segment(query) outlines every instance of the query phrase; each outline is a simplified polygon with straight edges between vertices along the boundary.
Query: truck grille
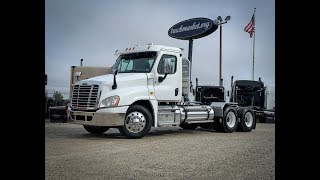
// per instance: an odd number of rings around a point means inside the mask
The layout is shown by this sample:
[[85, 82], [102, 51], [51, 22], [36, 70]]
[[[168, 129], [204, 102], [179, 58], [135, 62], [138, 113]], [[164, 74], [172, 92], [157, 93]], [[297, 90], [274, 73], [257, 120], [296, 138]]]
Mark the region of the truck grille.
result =
[[71, 104], [73, 109], [84, 110], [92, 110], [96, 108], [96, 106], [98, 99], [98, 95], [99, 85], [75, 85], [73, 89], [72, 98], [72, 100]]

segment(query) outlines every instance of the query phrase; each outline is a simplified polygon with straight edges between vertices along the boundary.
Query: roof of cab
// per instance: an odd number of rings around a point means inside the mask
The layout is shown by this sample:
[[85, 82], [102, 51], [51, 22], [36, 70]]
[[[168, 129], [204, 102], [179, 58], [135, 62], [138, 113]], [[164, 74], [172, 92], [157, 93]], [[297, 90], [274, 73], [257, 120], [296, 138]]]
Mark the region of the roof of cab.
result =
[[126, 54], [137, 52], [155, 51], [161, 51], [159, 50], [175, 52], [179, 53], [183, 50], [182, 49], [175, 47], [166, 46], [162, 45], [156, 45], [150, 44], [148, 45], [138, 45], [132, 46], [122, 49], [120, 49], [116, 50], [115, 55]]

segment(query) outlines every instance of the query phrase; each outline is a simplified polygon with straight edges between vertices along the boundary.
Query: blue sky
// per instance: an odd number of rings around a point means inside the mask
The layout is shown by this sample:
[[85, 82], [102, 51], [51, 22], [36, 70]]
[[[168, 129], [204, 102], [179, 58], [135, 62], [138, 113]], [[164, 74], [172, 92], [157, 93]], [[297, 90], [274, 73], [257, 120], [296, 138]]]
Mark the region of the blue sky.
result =
[[[80, 65], [80, 59], [84, 58], [84, 66], [112, 66], [116, 58], [114, 54], [115, 50], [132, 46], [137, 44], [141, 45], [151, 43], [184, 48], [183, 58], [188, 56], [188, 41], [170, 38], [167, 33], [169, 28], [178, 22], [192, 18], [203, 17], [214, 20], [219, 16], [225, 17], [230, 14], [231, 19], [228, 23], [223, 25], [222, 54], [222, 76], [226, 90], [230, 90], [230, 79], [232, 75], [237, 79], [252, 79], [252, 38], [243, 30], [252, 17], [253, 9], [256, 8], [255, 70], [255, 80], [261, 77], [266, 86], [275, 84], [275, 0], [169, 0], [156, 1], [152, 0], [74, 0], [45, 0], [45, 71], [48, 75], [48, 84], [45, 89], [51, 94], [53, 90], [62, 92], [65, 98], [69, 98], [70, 67], [74, 65]], [[194, 40], [193, 53], [192, 78], [198, 77], [200, 85], [219, 85], [219, 80], [219, 29], [204, 38]]]

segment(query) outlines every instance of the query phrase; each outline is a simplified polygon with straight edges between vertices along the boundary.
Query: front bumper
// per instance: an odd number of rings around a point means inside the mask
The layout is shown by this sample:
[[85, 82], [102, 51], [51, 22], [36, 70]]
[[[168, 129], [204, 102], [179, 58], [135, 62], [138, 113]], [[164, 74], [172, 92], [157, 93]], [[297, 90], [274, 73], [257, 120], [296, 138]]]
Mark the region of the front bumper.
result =
[[70, 111], [71, 119], [71, 123], [84, 125], [101, 126], [120, 126], [124, 125], [124, 121], [127, 109], [130, 107], [128, 106], [120, 106], [122, 107], [108, 108], [100, 109], [95, 112], [74, 111]]

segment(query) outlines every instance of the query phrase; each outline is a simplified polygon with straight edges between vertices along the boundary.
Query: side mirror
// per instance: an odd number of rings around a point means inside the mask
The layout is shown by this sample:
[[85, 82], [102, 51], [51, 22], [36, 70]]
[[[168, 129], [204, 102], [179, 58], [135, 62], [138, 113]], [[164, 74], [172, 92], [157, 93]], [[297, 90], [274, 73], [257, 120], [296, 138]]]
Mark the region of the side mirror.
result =
[[115, 70], [113, 73], [114, 77], [113, 82], [114, 80], [112, 87], [112, 89], [116, 89], [117, 88], [116, 77], [116, 76], [118, 72], [118, 70]]

